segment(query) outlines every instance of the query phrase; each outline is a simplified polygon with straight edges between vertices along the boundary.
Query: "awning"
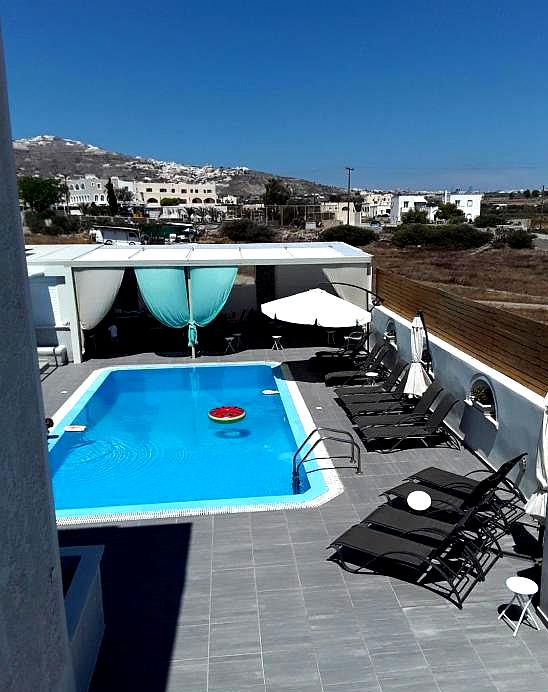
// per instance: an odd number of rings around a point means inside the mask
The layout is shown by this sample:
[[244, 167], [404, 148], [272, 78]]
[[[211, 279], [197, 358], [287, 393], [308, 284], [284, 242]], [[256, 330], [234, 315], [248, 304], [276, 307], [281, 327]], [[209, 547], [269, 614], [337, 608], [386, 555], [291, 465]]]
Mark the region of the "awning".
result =
[[371, 320], [370, 312], [323, 290], [317, 288], [262, 304], [261, 309], [264, 314], [274, 319], [298, 324], [337, 328], [361, 326], [368, 324]]

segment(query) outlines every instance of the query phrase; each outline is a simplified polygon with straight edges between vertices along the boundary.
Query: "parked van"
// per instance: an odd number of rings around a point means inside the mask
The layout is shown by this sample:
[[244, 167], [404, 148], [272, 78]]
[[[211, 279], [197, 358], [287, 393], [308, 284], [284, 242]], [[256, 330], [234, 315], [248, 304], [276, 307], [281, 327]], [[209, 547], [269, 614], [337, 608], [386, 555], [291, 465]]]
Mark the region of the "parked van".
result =
[[97, 243], [102, 243], [106, 245], [114, 245], [120, 247], [142, 244], [138, 231], [123, 227], [94, 226], [90, 231], [90, 236]]

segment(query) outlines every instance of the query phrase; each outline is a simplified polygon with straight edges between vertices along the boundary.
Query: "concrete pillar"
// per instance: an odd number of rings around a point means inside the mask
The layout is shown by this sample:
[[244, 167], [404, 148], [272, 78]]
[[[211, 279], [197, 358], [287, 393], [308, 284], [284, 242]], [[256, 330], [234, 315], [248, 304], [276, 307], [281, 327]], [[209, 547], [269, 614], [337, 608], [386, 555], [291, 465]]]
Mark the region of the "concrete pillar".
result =
[[0, 524], [2, 535], [0, 554], [0, 689], [4, 692], [72, 692], [75, 686], [63, 602], [59, 555], [47, 459], [43, 406], [38, 372], [34, 332], [31, 322], [31, 309], [17, 192], [3, 63], [3, 52], [0, 36], [0, 277], [0, 331], [2, 342], [0, 353], [0, 418], [2, 425], [0, 452]]

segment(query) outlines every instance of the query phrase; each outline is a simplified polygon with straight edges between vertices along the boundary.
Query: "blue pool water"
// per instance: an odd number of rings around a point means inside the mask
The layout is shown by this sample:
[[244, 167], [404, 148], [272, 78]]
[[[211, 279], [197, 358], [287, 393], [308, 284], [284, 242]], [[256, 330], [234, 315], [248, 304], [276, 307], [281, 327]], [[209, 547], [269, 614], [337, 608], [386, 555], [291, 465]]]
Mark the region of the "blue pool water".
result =
[[[305, 435], [293, 402], [278, 369], [267, 363], [217, 366], [113, 368], [101, 373], [53, 431], [61, 435], [50, 444], [50, 464], [57, 517], [204, 507], [297, 499], [291, 491], [291, 474], [293, 454]], [[208, 418], [208, 410], [221, 405], [235, 405], [246, 409], [244, 421], [232, 424], [217, 424]], [[315, 495], [326, 489], [322, 473], [311, 475]], [[64, 425], [81, 423], [87, 427], [84, 433], [63, 432]], [[302, 473], [302, 496], [311, 497], [311, 486], [306, 475]], [[280, 390], [280, 395], [264, 395], [263, 390]]]

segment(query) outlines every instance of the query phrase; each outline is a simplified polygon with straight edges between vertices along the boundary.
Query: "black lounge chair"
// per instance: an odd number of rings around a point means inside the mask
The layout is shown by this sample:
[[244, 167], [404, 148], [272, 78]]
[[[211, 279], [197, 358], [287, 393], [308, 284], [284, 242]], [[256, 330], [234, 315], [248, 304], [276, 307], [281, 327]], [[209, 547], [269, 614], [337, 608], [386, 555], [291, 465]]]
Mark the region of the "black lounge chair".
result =
[[316, 352], [314, 357], [319, 359], [344, 358], [354, 359], [359, 355], [364, 346], [367, 346], [366, 342], [368, 333], [360, 330], [359, 332], [352, 332], [349, 336], [348, 344], [341, 348], [330, 351], [322, 351]]
[[478, 507], [471, 507], [466, 514], [453, 521], [442, 521], [433, 517], [403, 509], [399, 509], [387, 503], [379, 507], [362, 520], [361, 524], [380, 528], [391, 533], [433, 546], [438, 546], [453, 533], [465, 543], [468, 554], [475, 567], [477, 576], [483, 580], [485, 576], [485, 568], [484, 559], [486, 551], [494, 546], [499, 556], [502, 552], [497, 536], [496, 530], [492, 530], [488, 522], [477, 519]]
[[412, 423], [408, 425], [386, 425], [374, 427], [357, 427], [367, 449], [371, 443], [381, 440], [395, 440], [392, 446], [387, 451], [391, 451], [397, 448], [405, 439], [420, 439], [426, 446], [426, 440], [435, 437], [444, 432], [460, 447], [460, 442], [448, 429], [443, 427], [443, 421], [458, 400], [449, 393], [445, 393], [441, 397], [434, 411], [424, 420], [419, 423]]
[[375, 368], [383, 372], [387, 371], [382, 364], [382, 360], [390, 351], [392, 347], [385, 342], [380, 342], [374, 346], [368, 354], [363, 358], [355, 357], [354, 360], [356, 367], [352, 370], [349, 369], [341, 371], [340, 370], [326, 373], [324, 378], [327, 385], [331, 385], [336, 381], [343, 380], [343, 382], [351, 379], [355, 377], [357, 378], [364, 377], [365, 372]]
[[[353, 394], [363, 392], [371, 393], [390, 391], [394, 386], [408, 364], [404, 361], [400, 359], [395, 363], [385, 380], [376, 384], [364, 384], [363, 381], [367, 379], [366, 373], [372, 369], [381, 369], [380, 366], [382, 360], [391, 347], [386, 344], [386, 350], [381, 349], [373, 362], [360, 367], [360, 369], [353, 372], [349, 371], [339, 371], [325, 375], [325, 381], [327, 385], [334, 384], [333, 380], [343, 380], [342, 386], [335, 390], [337, 395], [340, 396], [339, 392], [345, 393], [345, 390], [350, 390], [347, 394]], [[350, 386], [350, 382], [363, 383]]]
[[[527, 453], [524, 452], [503, 463], [497, 470], [493, 471], [486, 469], [477, 469], [465, 475], [458, 474], [434, 467], [428, 467], [409, 476], [407, 480], [413, 480], [434, 488], [465, 498], [475, 491], [482, 481], [488, 481], [496, 487], [501, 485], [521, 502], [525, 502], [525, 498], [521, 490], [508, 479], [508, 475], [520, 461], [527, 457]], [[469, 476], [476, 473], [488, 474], [487, 478], [477, 480]]]
[[413, 418], [421, 419], [428, 414], [430, 408], [443, 389], [437, 382], [432, 382], [420, 399], [413, 402], [403, 399], [397, 401], [374, 404], [361, 402], [354, 403], [351, 399], [343, 405], [348, 414], [357, 425], [366, 424], [376, 425], [381, 424], [390, 424], [407, 421]]
[[[427, 492], [431, 499], [431, 505], [427, 513], [445, 517], [454, 514], [461, 514], [468, 511], [472, 507], [476, 507], [481, 511], [493, 514], [497, 526], [502, 530], [507, 531], [513, 523], [523, 516], [524, 512], [521, 506], [522, 498], [520, 491], [507, 482], [507, 475], [510, 471], [525, 454], [521, 454], [503, 464], [499, 469], [480, 481], [472, 488], [465, 490], [462, 483], [458, 488], [453, 484], [445, 486], [443, 490], [415, 481], [407, 481], [382, 493], [389, 499], [394, 498], [401, 500], [406, 500], [410, 493], [417, 490]], [[501, 497], [498, 493], [509, 490], [509, 497]], [[471, 480], [464, 476], [460, 478]]]
[[[462, 525], [458, 524], [435, 546], [428, 545], [404, 536], [399, 536], [361, 523], [353, 526], [332, 542], [329, 547], [336, 551], [329, 559], [336, 562], [345, 570], [354, 573], [366, 572], [387, 574], [424, 587], [442, 594], [461, 609], [464, 597], [478, 581], [482, 580], [485, 569], [479, 571], [477, 560], [472, 558], [460, 534]], [[448, 584], [443, 587], [439, 582]], [[467, 593], [463, 596], [463, 588]]]

